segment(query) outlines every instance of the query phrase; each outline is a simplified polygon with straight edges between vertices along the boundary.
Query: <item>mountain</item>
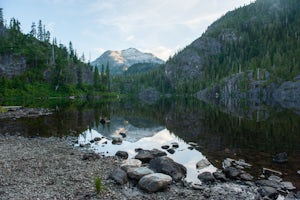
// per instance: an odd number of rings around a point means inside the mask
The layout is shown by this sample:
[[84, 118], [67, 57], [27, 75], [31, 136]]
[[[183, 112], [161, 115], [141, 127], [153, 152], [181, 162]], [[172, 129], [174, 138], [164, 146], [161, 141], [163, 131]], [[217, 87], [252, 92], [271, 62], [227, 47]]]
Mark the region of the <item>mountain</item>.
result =
[[[300, 1], [296, 0], [259, 0], [246, 6], [238, 8], [225, 14], [211, 25], [207, 29], [201, 36], [166, 62], [165, 67], [165, 75], [172, 86], [177, 92], [183, 92], [190, 91], [195, 92], [207, 88], [215, 88], [214, 92], [224, 96], [224, 98], [230, 96], [241, 96], [242, 91], [244, 96], [251, 96], [251, 92], [255, 92], [255, 96], [264, 95], [264, 91], [269, 86], [274, 89], [279, 88], [282, 83], [289, 81], [299, 80], [300, 68]], [[274, 93], [268, 91], [265, 95], [272, 98]]]
[[113, 75], [118, 75], [122, 74], [132, 66], [132, 65], [140, 63], [155, 64], [162, 64], [165, 62], [164, 61], [154, 56], [153, 54], [149, 53], [144, 53], [134, 48], [130, 48], [125, 50], [119, 51], [111, 51], [109, 50], [105, 52], [93, 62], [92, 61], [90, 65], [97, 66], [100, 72], [102, 65], [106, 66], [109, 62], [110, 72]]

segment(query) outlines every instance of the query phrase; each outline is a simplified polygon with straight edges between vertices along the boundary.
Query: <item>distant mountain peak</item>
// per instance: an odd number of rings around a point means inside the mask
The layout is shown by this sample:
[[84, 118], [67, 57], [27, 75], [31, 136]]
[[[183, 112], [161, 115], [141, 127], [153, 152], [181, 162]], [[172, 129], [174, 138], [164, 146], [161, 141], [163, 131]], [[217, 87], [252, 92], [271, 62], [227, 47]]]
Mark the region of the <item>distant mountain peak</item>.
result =
[[144, 53], [135, 48], [131, 48], [133, 47], [127, 49], [119, 51], [114, 51], [110, 50], [106, 51], [99, 57], [94, 61], [91, 63], [93, 66], [97, 66], [99, 69], [102, 65], [106, 65], [108, 61], [110, 66], [110, 70], [112, 75], [122, 74], [124, 71], [130, 67], [135, 64], [142, 63], [158, 64], [162, 64], [165, 62], [164, 61], [154, 56], [153, 54], [149, 53]]

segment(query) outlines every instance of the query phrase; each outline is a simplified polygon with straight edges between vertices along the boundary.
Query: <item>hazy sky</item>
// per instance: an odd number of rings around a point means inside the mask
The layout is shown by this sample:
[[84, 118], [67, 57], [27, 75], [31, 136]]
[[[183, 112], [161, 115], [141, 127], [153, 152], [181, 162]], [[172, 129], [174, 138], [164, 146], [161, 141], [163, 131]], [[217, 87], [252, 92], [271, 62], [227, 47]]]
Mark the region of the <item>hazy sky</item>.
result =
[[80, 57], [84, 51], [86, 58], [92, 61], [99, 56], [106, 50], [121, 50], [133, 47], [145, 52], [150, 52], [159, 57], [165, 60], [176, 51], [183, 48], [199, 37], [211, 23], [229, 11], [254, 1], [252, 0], [0, 0], [0, 5], [3, 9], [4, 17], [8, 23], [13, 16], [21, 22], [21, 28], [24, 33], [29, 33], [32, 22], [38, 23], [39, 18], [46, 25], [46, 29], [50, 31], [52, 36], [56, 37], [58, 42], [62, 43], [67, 47], [70, 40]]

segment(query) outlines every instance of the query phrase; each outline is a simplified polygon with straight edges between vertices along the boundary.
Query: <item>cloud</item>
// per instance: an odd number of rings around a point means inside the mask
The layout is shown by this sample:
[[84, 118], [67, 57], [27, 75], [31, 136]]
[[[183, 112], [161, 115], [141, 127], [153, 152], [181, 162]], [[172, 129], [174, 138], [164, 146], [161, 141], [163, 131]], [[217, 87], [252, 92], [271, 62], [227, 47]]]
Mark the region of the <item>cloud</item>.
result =
[[134, 40], [135, 36], [133, 35], [131, 35], [127, 37], [126, 40], [126, 41], [130, 41]]
[[159, 58], [165, 61], [171, 56], [175, 53], [174, 49], [168, 48], [164, 46], [159, 46], [155, 47], [151, 49], [144, 49], [143, 52], [148, 52], [153, 54]]

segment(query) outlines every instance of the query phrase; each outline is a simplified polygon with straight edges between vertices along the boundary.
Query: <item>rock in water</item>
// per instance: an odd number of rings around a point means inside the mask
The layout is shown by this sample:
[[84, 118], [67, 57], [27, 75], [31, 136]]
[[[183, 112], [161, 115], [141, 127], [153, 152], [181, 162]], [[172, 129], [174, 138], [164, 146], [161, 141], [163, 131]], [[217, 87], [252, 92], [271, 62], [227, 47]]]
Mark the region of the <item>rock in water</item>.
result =
[[135, 158], [140, 160], [145, 163], [149, 163], [153, 158], [167, 155], [166, 153], [157, 149], [152, 149], [154, 150], [140, 150], [136, 156], [135, 157]]
[[170, 158], [165, 156], [161, 157], [159, 157], [155, 158], [150, 161], [150, 169], [154, 170], [155, 172], [167, 174], [173, 178], [173, 180], [178, 181], [185, 177], [187, 172], [186, 168], [182, 165], [178, 163], [177, 163]]
[[170, 176], [160, 173], [153, 173], [155, 174], [150, 174], [143, 177], [139, 180], [138, 184], [140, 188], [148, 192], [156, 192], [164, 189], [172, 182], [172, 178]]
[[148, 168], [146, 167], [140, 167], [138, 168], [129, 168], [127, 172], [128, 177], [132, 178], [130, 179], [134, 179], [138, 180], [142, 178], [144, 176], [149, 174], [153, 174], [154, 172]]
[[118, 145], [122, 144], [123, 140], [123, 137], [119, 135], [117, 136], [113, 136], [112, 139], [112, 144], [117, 144]]
[[118, 184], [122, 185], [128, 182], [127, 175], [125, 171], [120, 168], [116, 168], [118, 169], [113, 170], [109, 177], [110, 178], [116, 182]]
[[123, 159], [127, 159], [128, 157], [128, 153], [124, 151], [117, 151], [115, 155], [116, 156]]
[[208, 160], [204, 158], [205, 159], [203, 159], [196, 163], [197, 170], [198, 169], [202, 169], [209, 166], [211, 164]]
[[297, 188], [290, 182], [283, 182], [281, 183], [283, 188], [287, 190], [294, 190]]
[[209, 184], [215, 182], [215, 178], [213, 176], [210, 172], [204, 172], [198, 175], [198, 179], [202, 180], [200, 181], [207, 184]]
[[163, 149], [169, 149], [170, 146], [168, 145], [164, 145], [160, 147]]
[[273, 162], [280, 163], [284, 163], [288, 161], [287, 154], [286, 152], [282, 152], [284, 153], [280, 153], [274, 156], [273, 161]]

